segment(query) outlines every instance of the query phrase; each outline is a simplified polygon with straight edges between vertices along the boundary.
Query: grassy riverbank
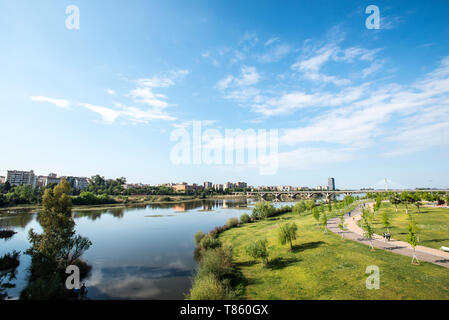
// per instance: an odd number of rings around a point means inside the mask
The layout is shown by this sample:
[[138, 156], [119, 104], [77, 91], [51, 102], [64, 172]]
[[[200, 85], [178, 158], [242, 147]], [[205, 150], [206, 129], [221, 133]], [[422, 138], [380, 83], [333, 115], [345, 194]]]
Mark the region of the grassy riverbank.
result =
[[[332, 233], [324, 234], [311, 215], [303, 216], [288, 213], [276, 217], [230, 229], [221, 234], [219, 238], [223, 243], [233, 246], [233, 257], [238, 269], [246, 280], [242, 281], [243, 292], [239, 298], [244, 299], [449, 299], [449, 269], [427, 263], [417, 266], [410, 265], [410, 258], [380, 250], [371, 253], [367, 246], [348, 240], [342, 240], [341, 237]], [[296, 223], [298, 227], [298, 237], [291, 252], [288, 246], [278, 244], [278, 226], [281, 219]], [[266, 267], [248, 256], [245, 249], [247, 245], [259, 239], [268, 239], [269, 263]], [[366, 267], [374, 264], [380, 268], [380, 290], [366, 290]]]
[[[449, 247], [449, 208], [441, 208], [421, 207], [419, 211], [415, 206], [409, 206], [409, 214], [415, 219], [419, 232], [420, 245], [438, 249], [442, 246]], [[382, 203], [381, 208], [376, 212], [373, 224], [376, 233], [381, 235], [385, 230], [382, 223], [382, 216], [384, 211], [387, 210], [390, 212], [390, 221], [391, 225], [390, 230], [393, 238], [403, 241], [407, 241], [408, 237], [408, 231], [409, 219], [406, 213], [404, 205], [399, 205], [397, 214], [394, 206], [389, 203]]]

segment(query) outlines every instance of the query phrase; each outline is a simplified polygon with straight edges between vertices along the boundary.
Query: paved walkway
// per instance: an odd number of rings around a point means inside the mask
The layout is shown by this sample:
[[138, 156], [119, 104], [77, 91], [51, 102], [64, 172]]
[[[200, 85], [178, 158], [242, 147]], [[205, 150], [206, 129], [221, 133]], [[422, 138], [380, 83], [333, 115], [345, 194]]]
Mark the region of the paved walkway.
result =
[[[329, 230], [337, 234], [341, 235], [345, 238], [365, 244], [370, 246], [370, 241], [363, 237], [363, 230], [356, 224], [361, 218], [361, 206], [359, 206], [351, 212], [351, 217], [345, 216], [345, 224], [346, 230], [342, 231], [339, 229], [340, 217], [333, 218], [329, 220], [327, 226]], [[372, 242], [374, 247], [413, 258], [413, 250], [409, 244], [405, 242], [393, 239], [389, 241], [385, 241], [382, 236], [375, 235]], [[424, 261], [436, 264], [444, 267], [449, 268], [449, 253], [439, 250], [422, 246], [416, 246], [416, 255], [420, 261]]]

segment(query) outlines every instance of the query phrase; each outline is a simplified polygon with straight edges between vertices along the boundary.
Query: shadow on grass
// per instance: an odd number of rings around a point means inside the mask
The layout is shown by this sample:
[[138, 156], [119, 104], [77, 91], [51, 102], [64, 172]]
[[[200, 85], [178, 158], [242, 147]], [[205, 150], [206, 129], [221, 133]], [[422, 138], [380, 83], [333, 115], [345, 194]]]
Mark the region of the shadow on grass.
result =
[[422, 243], [433, 242], [438, 242], [449, 241], [449, 238], [445, 238], [441, 239], [435, 239], [423, 240]]
[[277, 258], [270, 260], [267, 266], [269, 269], [273, 270], [277, 270], [282, 269], [296, 262], [300, 261], [299, 259], [295, 258], [289, 258], [277, 257]]
[[292, 252], [300, 252], [309, 249], [313, 249], [318, 247], [321, 245], [326, 244], [326, 242], [322, 241], [315, 241], [313, 242], [304, 243], [302, 244], [293, 246]]

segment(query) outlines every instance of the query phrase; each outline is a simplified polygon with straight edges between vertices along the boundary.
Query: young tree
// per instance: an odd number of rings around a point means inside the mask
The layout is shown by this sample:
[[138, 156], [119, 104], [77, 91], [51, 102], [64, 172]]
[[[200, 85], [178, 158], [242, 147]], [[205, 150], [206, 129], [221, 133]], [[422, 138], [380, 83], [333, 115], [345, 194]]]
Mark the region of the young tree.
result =
[[296, 240], [297, 234], [297, 225], [294, 223], [284, 223], [279, 226], [279, 235], [278, 233], [279, 242], [283, 245], [287, 243], [290, 243], [290, 248], [292, 251], [293, 247], [293, 240]]
[[389, 212], [388, 210], [384, 210], [382, 216], [382, 223], [387, 232], [389, 232], [389, 228], [391, 224], [390, 223]]
[[[320, 218], [320, 213], [315, 207], [312, 211], [312, 215], [315, 220], [316, 220], [316, 223], [318, 226]], [[322, 211], [323, 213], [324, 215], [324, 211]]]
[[414, 203], [415, 201], [414, 197], [411, 193], [407, 192], [403, 192], [401, 195], [401, 202], [405, 204], [406, 210], [406, 214], [408, 214], [408, 207], [409, 205]]
[[390, 203], [394, 205], [395, 206], [395, 210], [397, 214], [398, 210], [397, 206], [401, 203], [401, 199], [397, 193], [393, 193], [395, 194], [391, 195], [390, 199]]
[[246, 253], [250, 256], [255, 259], [261, 259], [262, 265], [265, 266], [268, 264], [268, 259], [269, 255], [267, 247], [267, 243], [268, 243], [266, 239], [261, 239], [263, 240], [258, 240], [252, 243], [246, 247]]
[[330, 199], [329, 198], [328, 205], [328, 212], [331, 212], [332, 210], [332, 204]]
[[340, 215], [340, 222], [338, 226], [341, 231], [341, 235], [342, 239], [344, 239], [343, 232], [345, 230], [344, 219], [344, 213]]
[[370, 249], [371, 251], [375, 251], [373, 244], [373, 241], [374, 229], [371, 222], [371, 218], [369, 213], [364, 210], [362, 210], [362, 228], [364, 232], [364, 237], [370, 241]]
[[327, 233], [327, 225], [328, 217], [326, 213], [327, 212], [323, 213], [322, 218], [322, 224], [324, 233]]
[[293, 212], [297, 214], [300, 214], [307, 210], [304, 200], [299, 200], [293, 207]]
[[419, 241], [418, 236], [418, 231], [414, 220], [410, 215], [408, 230], [408, 242], [411, 246], [413, 249], [413, 255], [411, 263], [414, 264], [418, 264], [420, 263], [416, 255], [416, 251], [415, 249], [418, 244]]

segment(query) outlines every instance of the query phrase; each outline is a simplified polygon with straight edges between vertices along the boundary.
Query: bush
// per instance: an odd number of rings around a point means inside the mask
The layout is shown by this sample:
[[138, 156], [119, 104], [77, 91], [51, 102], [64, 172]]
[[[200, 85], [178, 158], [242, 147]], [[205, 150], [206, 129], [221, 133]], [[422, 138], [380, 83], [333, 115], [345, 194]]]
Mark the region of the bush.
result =
[[221, 246], [221, 242], [217, 239], [216, 239], [209, 235], [208, 235], [206, 236], [205, 236], [201, 239], [200, 244], [201, 248], [206, 249], [212, 249], [217, 248]]
[[268, 263], [268, 259], [269, 255], [267, 247], [267, 241], [268, 240], [264, 239], [262, 240], [258, 240], [252, 243], [246, 247], [246, 253], [250, 256], [255, 259], [261, 259], [263, 265], [265, 265]]
[[209, 232], [209, 235], [214, 238], [215, 238], [221, 233], [229, 229], [229, 226], [228, 228], [225, 224], [225, 226], [219, 226], [215, 227], [212, 231]]
[[222, 280], [227, 277], [231, 277], [233, 272], [234, 268], [232, 261], [232, 249], [229, 247], [220, 247], [215, 249], [207, 250], [203, 253], [200, 262], [200, 267], [198, 271], [198, 276], [201, 277], [205, 276], [208, 274], [213, 274], [218, 280]]
[[226, 227], [231, 228], [238, 226], [239, 222], [237, 218], [230, 218], [226, 223]]
[[206, 236], [203, 232], [199, 231], [194, 235], [194, 240], [196, 245], [200, 244], [201, 240]]
[[231, 290], [228, 284], [225, 283], [218, 280], [214, 275], [210, 273], [204, 276], [197, 276], [194, 281], [192, 288], [188, 297], [188, 299], [193, 300], [230, 300], [235, 298], [234, 294]]
[[242, 214], [240, 218], [240, 223], [243, 224], [248, 223], [250, 220], [250, 216], [247, 214]]
[[251, 216], [253, 220], [259, 220], [264, 219], [270, 216], [275, 210], [275, 209], [271, 203], [266, 201], [264, 202], [258, 202], [253, 209], [252, 214]]

